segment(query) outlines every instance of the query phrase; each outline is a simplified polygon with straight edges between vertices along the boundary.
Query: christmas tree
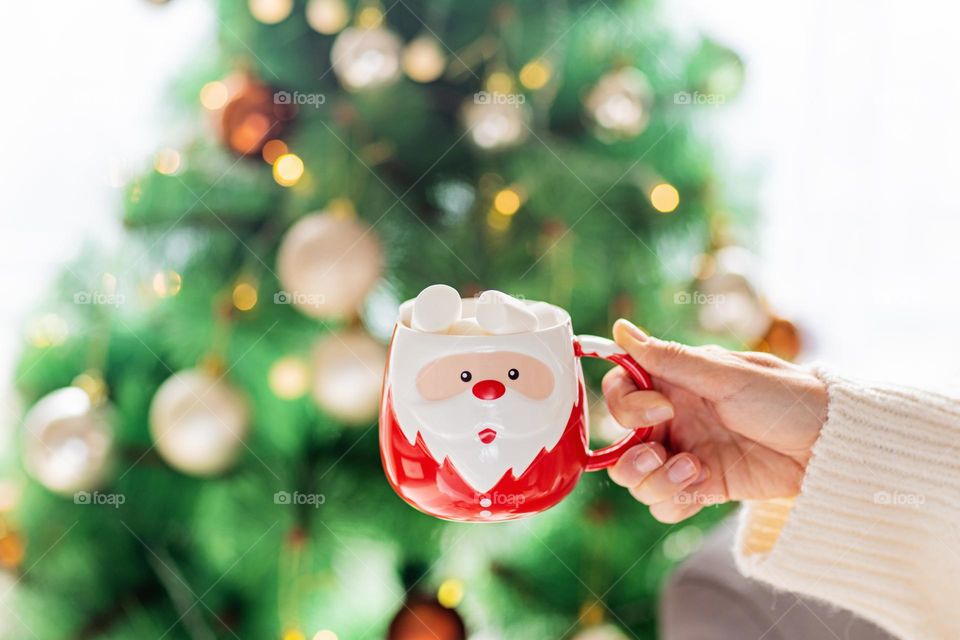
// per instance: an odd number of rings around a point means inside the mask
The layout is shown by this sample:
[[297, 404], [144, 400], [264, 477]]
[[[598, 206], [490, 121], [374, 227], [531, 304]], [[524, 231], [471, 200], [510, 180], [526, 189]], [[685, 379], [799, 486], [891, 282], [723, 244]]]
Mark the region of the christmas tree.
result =
[[[492, 287], [569, 309], [577, 331], [607, 335], [615, 317], [630, 316], [658, 335], [700, 341], [704, 327], [723, 330], [727, 340], [789, 351], [791, 327], [773, 323], [729, 252], [738, 219], [718, 186], [717, 164], [695, 126], [703, 105], [733, 97], [742, 72], [738, 57], [709, 39], [677, 40], [650, 2], [366, 1], [220, 0], [218, 40], [177, 85], [191, 133], [158, 152], [151, 168], [129, 183], [122, 206], [128, 239], [117, 256], [92, 249], [68, 268], [31, 332], [16, 377], [27, 411], [18, 431], [19, 455], [0, 487], [0, 636], [21, 639], [266, 638], [332, 640], [376, 638], [652, 638], [657, 589], [670, 566], [697, 545], [702, 529], [724, 513], [714, 508], [677, 527], [660, 525], [603, 474], [588, 475], [561, 505], [532, 519], [484, 526], [443, 522], [419, 513], [395, 496], [384, 477], [378, 452], [377, 409], [387, 341], [400, 303], [436, 281], [450, 284], [466, 297]], [[689, 287], [737, 293], [735, 307], [690, 305]], [[595, 386], [606, 366], [587, 366], [587, 377]], [[602, 400], [593, 394], [593, 414], [602, 414]], [[613, 440], [608, 427], [593, 435]]]

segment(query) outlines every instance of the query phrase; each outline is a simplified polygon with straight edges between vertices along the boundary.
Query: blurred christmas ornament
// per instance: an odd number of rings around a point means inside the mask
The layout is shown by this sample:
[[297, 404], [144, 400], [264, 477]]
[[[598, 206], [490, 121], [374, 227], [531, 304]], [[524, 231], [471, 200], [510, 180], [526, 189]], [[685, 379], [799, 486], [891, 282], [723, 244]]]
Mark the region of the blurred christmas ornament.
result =
[[313, 351], [314, 384], [313, 397], [321, 408], [339, 420], [355, 424], [364, 424], [374, 419], [378, 409], [380, 389], [386, 358], [386, 349], [362, 330], [353, 329], [340, 332], [330, 332], [321, 337]]
[[390, 624], [386, 636], [386, 640], [465, 640], [467, 635], [463, 620], [455, 610], [444, 607], [434, 599], [427, 596], [413, 595], [407, 601]]
[[424, 83], [431, 82], [440, 77], [444, 70], [446, 63], [446, 57], [440, 43], [432, 35], [422, 35], [411, 41], [403, 50], [402, 64], [404, 72], [414, 81]]
[[18, 568], [24, 558], [25, 546], [22, 537], [7, 524], [0, 520], [0, 569], [12, 570]]
[[246, 398], [227, 382], [210, 372], [198, 368], [181, 371], [168, 378], [159, 388], [151, 404], [149, 416], [151, 434], [157, 453], [173, 467], [185, 473], [202, 476], [218, 474], [228, 468], [238, 456], [249, 428], [249, 410]]
[[595, 133], [602, 140], [609, 141], [634, 137], [644, 131], [648, 124], [653, 101], [653, 93], [645, 76], [638, 68], [626, 67], [618, 70], [609, 72], [602, 76], [588, 94], [584, 101], [587, 115], [595, 126]]
[[282, 304], [293, 304], [304, 314], [315, 318], [342, 317], [354, 314], [381, 274], [383, 259], [380, 244], [372, 230], [351, 217], [327, 212], [320, 212], [305, 216], [293, 225], [282, 240], [277, 259], [277, 270], [283, 291], [276, 293], [275, 301]]
[[778, 317], [773, 319], [764, 337], [757, 343], [752, 346], [753, 350], [770, 353], [776, 356], [789, 361], [795, 360], [802, 350], [803, 346], [800, 333], [796, 326], [788, 320]]
[[104, 404], [96, 404], [83, 389], [76, 387], [65, 387], [42, 397], [25, 416], [22, 444], [24, 461], [27, 471], [42, 484], [52, 491], [65, 495], [98, 487], [104, 479], [108, 469], [113, 445], [113, 431], [110, 408]]
[[282, 21], [288, 17], [292, 11], [293, 7], [293, 0], [248, 0], [249, 9], [254, 18], [265, 24], [276, 24]]
[[331, 35], [340, 31], [346, 26], [349, 20], [350, 12], [344, 0], [309, 0], [306, 9], [306, 18], [310, 27], [322, 34]]
[[463, 125], [467, 131], [472, 142], [481, 149], [492, 150], [508, 148], [522, 142], [528, 135], [529, 112], [524, 103], [509, 100], [518, 96], [484, 91], [476, 94], [464, 103], [461, 110], [461, 117]]
[[251, 77], [246, 77], [237, 87], [223, 107], [221, 117], [221, 136], [224, 143], [234, 152], [243, 156], [259, 154], [266, 142], [277, 137], [282, 133], [285, 126], [296, 114], [296, 106], [291, 103], [286, 93], [276, 91]]
[[629, 636], [614, 625], [605, 624], [603, 625], [589, 627], [581, 631], [574, 636], [572, 640], [627, 640]]
[[306, 362], [296, 356], [286, 356], [276, 361], [271, 367], [268, 374], [268, 383], [272, 392], [280, 398], [290, 400], [298, 398], [305, 394], [310, 387], [311, 374]]
[[331, 50], [331, 62], [334, 71], [345, 88], [352, 91], [374, 88], [394, 82], [399, 74], [402, 42], [399, 37], [387, 28], [381, 27], [366, 28], [350, 27], [338, 35]]
[[740, 247], [732, 246], [721, 249], [706, 257], [701, 266], [701, 276], [698, 282], [698, 291], [691, 294], [678, 294], [678, 302], [697, 304], [700, 324], [707, 331], [730, 334], [745, 344], [753, 344], [762, 338], [770, 327], [771, 317], [754, 285], [755, 259], [747, 250]]

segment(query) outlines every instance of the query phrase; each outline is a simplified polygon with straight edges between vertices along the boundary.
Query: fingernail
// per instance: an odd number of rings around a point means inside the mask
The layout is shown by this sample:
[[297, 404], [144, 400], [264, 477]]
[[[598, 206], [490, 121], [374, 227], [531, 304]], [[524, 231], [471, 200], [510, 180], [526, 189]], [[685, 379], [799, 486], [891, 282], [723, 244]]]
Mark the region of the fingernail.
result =
[[659, 423], [664, 422], [673, 418], [674, 414], [673, 408], [667, 404], [658, 404], [645, 410], [644, 415], [645, 418], [648, 423]]
[[643, 342], [647, 339], [647, 335], [632, 322], [624, 318], [620, 318], [619, 321], [625, 328], [630, 336], [639, 342]]
[[656, 451], [649, 447], [636, 456], [634, 463], [636, 470], [642, 474], [646, 475], [658, 469], [663, 463]]
[[696, 466], [688, 457], [680, 457], [674, 459], [669, 465], [667, 471], [667, 477], [672, 483], [679, 484], [687, 481], [693, 477], [697, 472]]

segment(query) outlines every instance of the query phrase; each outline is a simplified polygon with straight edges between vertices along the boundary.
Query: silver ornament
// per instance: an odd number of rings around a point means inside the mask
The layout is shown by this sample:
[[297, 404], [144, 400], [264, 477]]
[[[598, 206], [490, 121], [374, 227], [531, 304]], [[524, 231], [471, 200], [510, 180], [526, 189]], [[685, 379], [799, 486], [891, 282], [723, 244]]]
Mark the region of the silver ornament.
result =
[[352, 424], [365, 424], [375, 419], [378, 409], [383, 372], [386, 360], [386, 349], [362, 330], [348, 330], [342, 332], [328, 333], [319, 340], [313, 351], [314, 375], [313, 397], [322, 409], [336, 418]]
[[331, 63], [334, 71], [345, 88], [352, 91], [374, 88], [388, 84], [396, 80], [399, 75], [402, 43], [399, 37], [391, 31], [382, 27], [364, 28], [352, 27], [345, 30], [338, 35], [331, 50]]
[[639, 69], [627, 67], [603, 75], [589, 92], [585, 100], [586, 113], [594, 125], [596, 134], [602, 139], [608, 140], [630, 138], [638, 135], [644, 131], [648, 125], [653, 101], [653, 93], [645, 76]]

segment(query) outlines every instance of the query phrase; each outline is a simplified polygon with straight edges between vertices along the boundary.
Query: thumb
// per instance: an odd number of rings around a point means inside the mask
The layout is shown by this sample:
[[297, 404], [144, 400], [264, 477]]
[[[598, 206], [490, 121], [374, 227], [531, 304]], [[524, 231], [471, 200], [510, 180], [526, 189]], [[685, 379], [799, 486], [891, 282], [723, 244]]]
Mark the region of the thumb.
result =
[[702, 395], [711, 388], [716, 387], [719, 380], [729, 377], [730, 371], [720, 361], [715, 353], [701, 348], [691, 347], [675, 342], [661, 340], [648, 335], [631, 322], [622, 318], [616, 321], [613, 328], [613, 335], [616, 342], [653, 376], [671, 384], [688, 389]]

